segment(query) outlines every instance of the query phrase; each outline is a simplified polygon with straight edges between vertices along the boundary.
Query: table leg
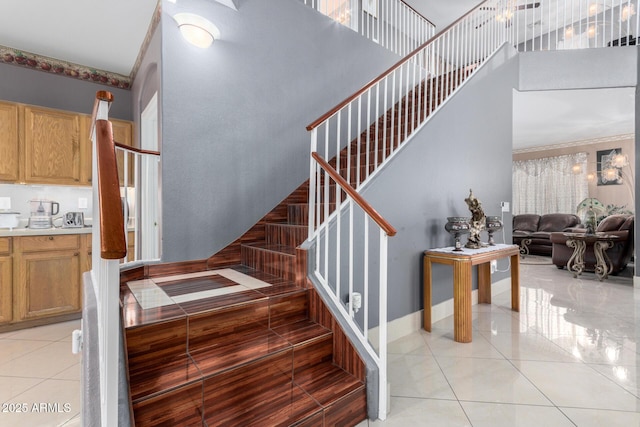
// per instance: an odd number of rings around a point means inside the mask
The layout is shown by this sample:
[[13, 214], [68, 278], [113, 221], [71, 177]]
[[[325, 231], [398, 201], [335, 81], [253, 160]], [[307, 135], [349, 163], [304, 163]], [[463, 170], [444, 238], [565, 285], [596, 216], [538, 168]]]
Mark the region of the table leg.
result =
[[430, 258], [425, 256], [423, 264], [424, 265], [423, 290], [423, 327], [426, 331], [431, 332], [431, 325], [432, 321], [431, 317], [432, 299], [432, 264]]
[[471, 261], [458, 261], [456, 260], [453, 265], [454, 295], [454, 339], [456, 342], [467, 343], [472, 341], [472, 300], [471, 296], [472, 270], [472, 266]]
[[594, 244], [594, 254], [596, 259], [595, 274], [597, 278], [601, 281], [607, 278], [609, 273], [612, 271], [612, 266], [609, 258], [607, 254], [606, 255], [606, 250], [612, 247], [614, 243], [611, 241], [596, 241]]
[[478, 303], [484, 303], [491, 304], [491, 273], [490, 262], [485, 263], [478, 265]]
[[586, 244], [585, 242], [580, 240], [569, 239], [565, 242], [567, 246], [574, 249], [574, 251], [567, 263], [567, 269], [572, 272], [575, 278], [583, 272], [584, 268], [584, 256]]
[[519, 254], [511, 255], [511, 303], [513, 311], [519, 312], [519, 278], [520, 274]]

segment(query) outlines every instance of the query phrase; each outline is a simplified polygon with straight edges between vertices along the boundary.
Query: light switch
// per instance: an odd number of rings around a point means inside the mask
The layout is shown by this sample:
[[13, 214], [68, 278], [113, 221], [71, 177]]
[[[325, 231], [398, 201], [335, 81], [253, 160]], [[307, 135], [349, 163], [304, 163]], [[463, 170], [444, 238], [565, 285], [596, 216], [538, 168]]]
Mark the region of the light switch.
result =
[[88, 200], [89, 199], [80, 197], [79, 199], [78, 197], [78, 208], [81, 209], [87, 209], [88, 207]]

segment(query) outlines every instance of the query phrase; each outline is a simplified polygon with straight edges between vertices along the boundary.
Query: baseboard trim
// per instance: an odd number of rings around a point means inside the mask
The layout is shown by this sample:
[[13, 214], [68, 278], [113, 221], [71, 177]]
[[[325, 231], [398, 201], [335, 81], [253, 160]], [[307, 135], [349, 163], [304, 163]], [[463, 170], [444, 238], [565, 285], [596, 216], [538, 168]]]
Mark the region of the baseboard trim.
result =
[[[419, 330], [423, 328], [423, 310], [418, 311], [393, 320], [387, 323], [387, 343], [391, 342], [401, 338]], [[447, 300], [432, 306], [432, 322], [436, 322], [449, 316], [453, 315], [453, 298]], [[507, 277], [496, 282], [491, 285], [492, 296], [511, 290], [511, 278]], [[378, 344], [377, 340], [378, 334], [378, 326], [369, 330], [369, 338], [374, 348], [378, 348]], [[472, 305], [478, 304], [478, 290], [472, 290]], [[634, 283], [640, 284], [640, 277], [634, 278]]]

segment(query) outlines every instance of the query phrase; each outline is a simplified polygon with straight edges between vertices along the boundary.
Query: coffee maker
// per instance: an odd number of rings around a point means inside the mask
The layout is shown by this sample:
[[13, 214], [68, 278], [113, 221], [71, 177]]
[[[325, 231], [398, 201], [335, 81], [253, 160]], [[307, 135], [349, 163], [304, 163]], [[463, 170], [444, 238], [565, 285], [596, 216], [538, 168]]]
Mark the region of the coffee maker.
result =
[[45, 229], [53, 227], [53, 216], [59, 213], [59, 203], [52, 201], [42, 199], [30, 200], [30, 215], [28, 223], [28, 228], [37, 229]]

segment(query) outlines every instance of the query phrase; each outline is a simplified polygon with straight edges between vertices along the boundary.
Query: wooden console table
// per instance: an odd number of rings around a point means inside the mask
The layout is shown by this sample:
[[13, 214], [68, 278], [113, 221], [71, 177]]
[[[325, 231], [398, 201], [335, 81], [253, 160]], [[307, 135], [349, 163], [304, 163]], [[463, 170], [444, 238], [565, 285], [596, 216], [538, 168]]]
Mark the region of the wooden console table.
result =
[[478, 265], [478, 302], [491, 304], [491, 278], [490, 261], [510, 257], [511, 261], [511, 303], [513, 311], [519, 311], [519, 246], [513, 245], [499, 244], [479, 249], [465, 249], [460, 252], [453, 251], [453, 248], [432, 249], [424, 252], [424, 277], [423, 281], [424, 303], [424, 330], [431, 332], [432, 280], [432, 263], [446, 264], [453, 266], [454, 304], [454, 340], [458, 342], [467, 343], [472, 341], [472, 266]]

